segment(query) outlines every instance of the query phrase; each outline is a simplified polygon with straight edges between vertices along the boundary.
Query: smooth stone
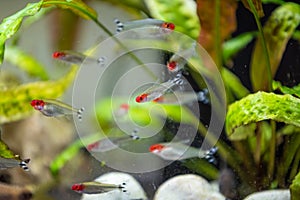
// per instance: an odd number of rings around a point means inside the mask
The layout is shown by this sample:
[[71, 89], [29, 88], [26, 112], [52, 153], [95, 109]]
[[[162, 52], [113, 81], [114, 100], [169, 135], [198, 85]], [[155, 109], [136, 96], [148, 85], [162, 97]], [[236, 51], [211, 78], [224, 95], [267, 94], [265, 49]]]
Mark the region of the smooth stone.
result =
[[189, 175], [180, 175], [172, 178], [163, 183], [158, 189], [155, 194], [154, 199], [155, 200], [211, 200], [225, 200], [225, 197], [218, 192], [214, 190], [207, 180], [199, 176], [191, 174], [187, 174]]
[[246, 200], [290, 200], [290, 191], [287, 189], [280, 189], [276, 190], [270, 190], [258, 192], [251, 194], [245, 198], [243, 199]]
[[100, 176], [100, 177], [96, 178], [95, 181], [106, 183], [115, 184], [120, 184], [125, 183], [126, 185], [124, 189], [126, 189], [126, 192], [122, 192], [122, 191], [117, 189], [106, 193], [98, 194], [83, 194], [81, 200], [116, 200], [147, 200], [146, 194], [140, 184], [136, 181], [134, 177], [128, 174], [119, 172], [111, 172]]

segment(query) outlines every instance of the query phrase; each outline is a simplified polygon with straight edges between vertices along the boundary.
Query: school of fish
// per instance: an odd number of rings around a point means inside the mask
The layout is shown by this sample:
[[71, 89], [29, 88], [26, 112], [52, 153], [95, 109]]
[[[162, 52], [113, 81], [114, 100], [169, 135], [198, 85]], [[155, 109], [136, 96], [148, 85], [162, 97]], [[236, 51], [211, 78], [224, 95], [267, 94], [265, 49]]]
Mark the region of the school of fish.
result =
[[[180, 88], [184, 83], [182, 72], [184, 69], [188, 59], [196, 55], [196, 44], [192, 44], [189, 48], [183, 48], [178, 50], [166, 63], [166, 69], [172, 74], [172, 78], [164, 82], [157, 82], [145, 90], [140, 92], [135, 98], [135, 103], [144, 103], [149, 102], [163, 104], [184, 104], [195, 101], [207, 102], [207, 92], [201, 91], [197, 93], [182, 91]], [[204, 151], [197, 148], [186, 145], [186, 141], [180, 141], [176, 142], [170, 142], [154, 144], [149, 147], [149, 152], [165, 160], [182, 160], [192, 158], [196, 158], [205, 159], [209, 162], [214, 163], [215, 159], [214, 155], [217, 151], [216, 147]], [[47, 117], [70, 117], [74, 115], [81, 121], [84, 108], [76, 108], [64, 102], [57, 99], [32, 99], [30, 105], [35, 109]], [[128, 30], [147, 27], [153, 28], [153, 32], [149, 33], [156, 37], [171, 34], [175, 27], [173, 23], [155, 19], [148, 18], [146, 19], [122, 22], [116, 18], [114, 21], [117, 27], [116, 34]], [[132, 135], [127, 135], [115, 137], [107, 137], [87, 145], [87, 150], [96, 153], [104, 153], [115, 149], [123, 145], [129, 144], [133, 141], [137, 141], [142, 139], [138, 136], [138, 131], [134, 130]], [[106, 193], [116, 190], [123, 192], [127, 192], [125, 183], [120, 183], [110, 184], [91, 181], [87, 182], [77, 183], [71, 186], [71, 189], [76, 192], [90, 194]], [[107, 62], [105, 57], [94, 58], [79, 52], [68, 50], [56, 51], [51, 55], [55, 59], [70, 64], [75, 64], [79, 65], [85, 62], [92, 63], [104, 66]], [[23, 160], [17, 157], [4, 158], [0, 157], [0, 169], [6, 169], [19, 166], [25, 171], [29, 171], [28, 163], [30, 159]], [[113, 112], [116, 117], [122, 117], [128, 114], [130, 108], [129, 104], [125, 103]], [[174, 92], [169, 91], [174, 90]]]

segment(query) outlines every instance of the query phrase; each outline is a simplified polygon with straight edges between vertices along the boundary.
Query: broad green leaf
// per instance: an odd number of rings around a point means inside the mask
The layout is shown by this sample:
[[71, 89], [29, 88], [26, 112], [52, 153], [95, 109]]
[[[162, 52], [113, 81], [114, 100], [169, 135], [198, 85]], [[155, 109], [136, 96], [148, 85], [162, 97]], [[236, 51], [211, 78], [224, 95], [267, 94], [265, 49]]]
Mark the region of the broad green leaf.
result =
[[298, 173], [294, 179], [290, 187], [291, 196], [291, 200], [298, 200], [300, 195], [300, 172], [298, 172]]
[[226, 131], [229, 138], [236, 137], [235, 132], [238, 127], [245, 126], [257, 122], [271, 119], [279, 122], [283, 122], [287, 124], [291, 124], [300, 127], [300, 99], [297, 98], [290, 95], [280, 95], [272, 93], [260, 92], [254, 93], [256, 94], [251, 94], [240, 100], [234, 103], [229, 106], [226, 118]]
[[[274, 77], [279, 65], [286, 47], [287, 42], [291, 37], [296, 28], [299, 24], [300, 20], [300, 5], [293, 3], [286, 3], [274, 10], [272, 14], [266, 23], [263, 29], [267, 47], [268, 50], [272, 76]], [[253, 88], [254, 91], [265, 90], [268, 86], [268, 79], [266, 78], [267, 70], [268, 65], [265, 56], [260, 36], [258, 37], [253, 52], [251, 62], [250, 75]]]
[[176, 27], [175, 26], [175, 30], [185, 34], [195, 39], [199, 36], [200, 29], [199, 20], [196, 13], [196, 3], [192, 0], [171, 0], [173, 1], [165, 0], [152, 0], [150, 1], [144, 1], [147, 6], [149, 10], [151, 15], [155, 18], [174, 23]]
[[15, 155], [8, 147], [4, 142], [0, 140], [0, 157], [7, 158], [15, 158]]
[[31, 76], [40, 78], [42, 80], [48, 80], [49, 78], [47, 73], [44, 68], [42, 64], [40, 63], [34, 58], [30, 55], [23, 51], [17, 47], [12, 47], [8, 46], [6, 49], [5, 60], [13, 64], [23, 70], [29, 75]]
[[72, 82], [77, 72], [78, 66], [73, 66], [68, 73], [61, 78], [57, 80], [41, 81], [29, 83], [6, 89], [0, 90], [0, 124], [15, 121], [24, 118], [32, 113], [33, 109], [30, 104], [32, 99], [38, 99], [51, 98], [55, 99], [61, 96]]
[[[183, 123], [195, 125], [196, 118], [189, 109], [183, 106], [177, 105], [167, 105], [155, 103], [144, 103], [140, 104], [133, 102], [129, 104], [129, 109], [127, 117], [123, 118], [123, 120], [131, 120], [139, 125], [144, 126], [150, 124], [154, 126], [160, 125], [164, 122], [160, 118], [169, 118], [177, 122], [181, 122]], [[126, 101], [122, 101], [121, 96], [119, 100], [113, 100], [109, 98], [99, 101], [96, 106], [96, 110], [98, 121], [104, 126], [113, 123], [114, 118], [114, 114], [117, 110], [119, 105], [120, 105]], [[112, 106], [112, 101], [114, 103]]]
[[97, 20], [97, 12], [92, 8], [85, 4], [83, 1], [79, 0], [44, 0], [43, 3], [43, 7], [51, 6], [55, 6], [59, 7], [63, 9], [70, 9], [71, 11], [85, 19], [88, 19]]
[[224, 43], [223, 46], [223, 60], [226, 62], [234, 56], [240, 51], [248, 45], [257, 34], [257, 32], [247, 32], [242, 34], [241, 34], [234, 38], [232, 38]]
[[42, 4], [42, 0], [41, 2], [35, 3], [30, 3], [23, 9], [19, 11], [13, 15], [8, 17], [4, 19], [0, 25], [0, 64], [2, 63], [4, 54], [5, 44], [6, 40], [13, 36], [18, 30], [24, 17], [34, 15], [40, 10]]
[[277, 89], [281, 91], [283, 94], [287, 94], [294, 95], [298, 97], [300, 97], [300, 84], [291, 88], [284, 86], [282, 86], [280, 82], [276, 81], [274, 81], [273, 80], [272, 85], [273, 90], [277, 90]]

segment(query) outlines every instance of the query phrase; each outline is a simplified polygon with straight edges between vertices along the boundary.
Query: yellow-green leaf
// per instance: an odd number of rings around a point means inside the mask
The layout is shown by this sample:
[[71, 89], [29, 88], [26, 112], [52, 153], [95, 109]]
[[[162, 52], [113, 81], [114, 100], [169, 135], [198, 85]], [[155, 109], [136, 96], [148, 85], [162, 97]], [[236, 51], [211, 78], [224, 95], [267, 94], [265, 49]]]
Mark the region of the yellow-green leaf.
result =
[[34, 15], [40, 10], [42, 4], [42, 0], [41, 2], [35, 3], [30, 3], [23, 9], [19, 11], [13, 15], [8, 17], [4, 19], [0, 25], [0, 64], [2, 63], [4, 54], [5, 44], [6, 40], [13, 36], [18, 30], [24, 17]]
[[[300, 22], [300, 5], [291, 2], [282, 5], [272, 12], [272, 14], [266, 23], [263, 29], [264, 35], [265, 40], [269, 55], [269, 58], [272, 76], [274, 77], [280, 63], [288, 41], [291, 37], [296, 28]], [[251, 61], [250, 75], [253, 88], [254, 91], [265, 90], [268, 86], [268, 80], [266, 77], [268, 70], [268, 63], [266, 59], [264, 49], [261, 41], [262, 37], [258, 37], [254, 49]]]
[[77, 72], [78, 66], [73, 66], [68, 73], [61, 78], [55, 81], [52, 80], [48, 81], [41, 81], [24, 84], [18, 86], [0, 90], [0, 124], [14, 121], [19, 120], [26, 117], [32, 113], [33, 109], [30, 105], [31, 100], [34, 99], [52, 98], [55, 99], [62, 95], [73, 80]]
[[12, 47], [8, 46], [6, 49], [5, 60], [13, 64], [23, 70], [29, 75], [31, 76], [40, 78], [42, 80], [48, 80], [49, 77], [42, 64], [40, 63], [34, 58], [30, 55], [23, 51], [17, 47]]
[[300, 127], [300, 99], [287, 94], [285, 95], [280, 95], [272, 93], [261, 92], [257, 92], [257, 93], [249, 95], [240, 100], [235, 102], [229, 106], [226, 118], [226, 132], [230, 139], [243, 139], [246, 137], [236, 134], [247, 134], [244, 132], [238, 131], [239, 127], [248, 126], [252, 123], [270, 119], [287, 124], [291, 124]]
[[152, 16], [155, 18], [174, 23], [176, 27], [175, 26], [175, 30], [183, 33], [195, 39], [199, 36], [200, 29], [200, 25], [199, 20], [196, 13], [196, 3], [192, 0], [152, 0], [150, 1], [148, 0], [143, 2], [147, 3], [146, 4]]
[[15, 155], [8, 147], [4, 142], [0, 140], [0, 157], [7, 158], [15, 158]]
[[85, 19], [88, 19], [97, 20], [97, 12], [92, 8], [85, 4], [83, 1], [79, 0], [44, 0], [43, 3], [43, 7], [52, 6], [56, 6], [65, 9], [70, 9], [71, 11]]

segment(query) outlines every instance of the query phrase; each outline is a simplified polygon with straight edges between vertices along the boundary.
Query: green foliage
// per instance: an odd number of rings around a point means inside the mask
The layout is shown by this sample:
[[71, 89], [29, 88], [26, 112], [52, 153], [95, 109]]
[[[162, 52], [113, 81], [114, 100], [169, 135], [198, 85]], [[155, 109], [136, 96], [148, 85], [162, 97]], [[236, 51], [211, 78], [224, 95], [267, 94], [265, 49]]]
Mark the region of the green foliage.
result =
[[4, 142], [0, 140], [0, 157], [7, 158], [15, 158], [15, 155], [8, 147]]
[[42, 80], [48, 80], [49, 78], [47, 73], [44, 68], [44, 66], [40, 63], [33, 57], [20, 49], [17, 47], [12, 47], [8, 46], [6, 49], [5, 60], [13, 64], [18, 67], [22, 70], [26, 72], [29, 76], [40, 78]]
[[32, 99], [45, 99], [43, 98], [55, 99], [61, 96], [66, 90], [73, 80], [76, 75], [78, 67], [74, 65], [67, 74], [61, 78], [55, 81], [51, 80], [47, 81], [40, 81], [29, 83], [23, 84], [16, 87], [0, 90], [0, 124], [14, 121], [22, 119], [28, 116], [33, 112], [33, 108], [29, 105]]
[[265, 90], [272, 85], [268, 86], [268, 81], [265, 77], [268, 73], [268, 62], [270, 62], [271, 77], [274, 77], [280, 63], [281, 59], [286, 47], [287, 42], [291, 37], [296, 28], [300, 22], [300, 5], [293, 3], [286, 3], [274, 10], [272, 14], [265, 25], [263, 29], [265, 41], [268, 51], [269, 57], [269, 61], [266, 59], [261, 37], [259, 37], [255, 45], [254, 50], [252, 56], [250, 72], [251, 80], [254, 91]]
[[299, 198], [300, 194], [300, 172], [298, 172], [298, 173], [294, 180], [293, 181], [292, 185], [290, 186], [291, 196], [291, 200], [297, 200]]
[[146, 4], [152, 16], [155, 18], [174, 23], [176, 25], [175, 30], [185, 34], [195, 39], [198, 37], [200, 31], [199, 20], [196, 13], [196, 6], [194, 1], [190, 0], [175, 0], [171, 1], [167, 0], [153, 0], [149, 1], [144, 1]]
[[18, 30], [21, 24], [24, 17], [34, 15], [40, 10], [42, 3], [42, 1], [38, 3], [30, 3], [23, 9], [11, 16], [4, 19], [0, 25], [0, 64], [2, 63], [4, 54], [5, 44], [6, 40], [13, 36]]
[[54, 177], [58, 177], [56, 176], [59, 175], [59, 171], [65, 166], [67, 162], [69, 162], [72, 158], [76, 156], [81, 148], [85, 147], [85, 145], [89, 144], [98, 140], [99, 140], [105, 136], [102, 134], [96, 133], [89, 136], [88, 136], [84, 138], [78, 139], [71, 144], [58, 155], [51, 163], [49, 168], [51, 173]]
[[294, 95], [298, 97], [300, 97], [300, 85], [295, 86], [291, 88], [284, 86], [283, 87], [281, 83], [277, 81], [273, 81], [272, 86], [273, 90], [280, 90], [283, 94], [287, 94]]
[[223, 59], [225, 63], [229, 61], [229, 59], [230, 59], [249, 44], [257, 34], [256, 32], [247, 32], [242, 34], [241, 34], [236, 37], [231, 39], [227, 41], [223, 44], [223, 51], [222, 56], [223, 54]]
[[79, 16], [80, 16], [85, 19], [96, 19], [97, 17], [97, 12], [93, 9], [80, 0], [43, 0], [43, 7], [52, 6], [56, 6], [65, 9], [69, 9], [73, 12]]
[[[290, 95], [280, 95], [272, 93], [260, 92], [256, 92], [258, 93], [251, 94], [244, 98], [240, 100], [235, 102], [229, 106], [228, 111], [226, 118], [226, 132], [229, 138], [235, 139], [235, 132], [237, 128], [253, 123], [258, 122], [263, 120], [267, 120], [271, 119], [279, 122], [283, 122], [289, 124], [300, 126], [300, 99], [294, 97]], [[239, 134], [243, 134], [243, 132], [239, 132]]]

